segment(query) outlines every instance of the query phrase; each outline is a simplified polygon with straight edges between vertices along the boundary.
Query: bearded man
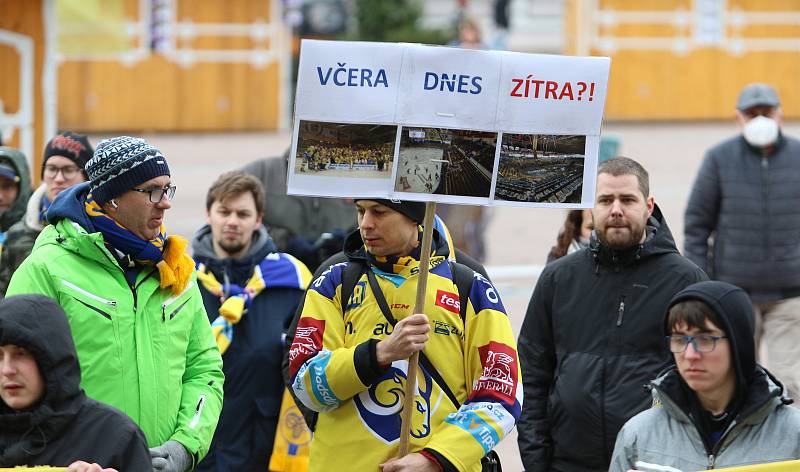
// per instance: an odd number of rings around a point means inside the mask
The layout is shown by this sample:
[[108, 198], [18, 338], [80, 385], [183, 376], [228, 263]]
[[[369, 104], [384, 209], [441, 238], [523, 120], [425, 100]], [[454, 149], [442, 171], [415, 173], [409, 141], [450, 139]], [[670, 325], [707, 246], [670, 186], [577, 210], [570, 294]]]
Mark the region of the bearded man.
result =
[[592, 210], [594, 226], [589, 245], [546, 266], [537, 283], [525, 317], [518, 342], [524, 389], [523, 411], [518, 426], [518, 442], [526, 471], [604, 471], [608, 469], [618, 431], [626, 421], [650, 405], [650, 394], [643, 386], [668, 364], [670, 355], [663, 341], [661, 323], [671, 297], [689, 284], [708, 279], [703, 271], [679, 254], [663, 216], [649, 192], [649, 175], [640, 164], [630, 158], [619, 157], [603, 162], [598, 169], [595, 206]]

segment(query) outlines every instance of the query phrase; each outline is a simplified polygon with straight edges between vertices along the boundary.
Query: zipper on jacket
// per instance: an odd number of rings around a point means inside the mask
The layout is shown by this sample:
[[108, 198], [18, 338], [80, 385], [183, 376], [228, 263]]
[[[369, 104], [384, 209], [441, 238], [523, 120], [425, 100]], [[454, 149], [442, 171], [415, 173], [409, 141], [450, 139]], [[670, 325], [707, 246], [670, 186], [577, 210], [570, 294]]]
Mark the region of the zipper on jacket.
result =
[[[769, 221], [768, 209], [769, 203], [769, 177], [768, 173], [769, 163], [767, 156], [763, 153], [761, 160], [761, 179], [762, 215], [766, 216], [766, 221]], [[769, 243], [769, 231], [762, 231], [762, 241], [764, 256], [768, 258], [770, 244]]]
[[[166, 322], [166, 308], [172, 303], [183, 295], [188, 291], [194, 286], [194, 282], [189, 282], [183, 291], [176, 295], [174, 295], [169, 298], [162, 303], [162, 322]], [[170, 319], [173, 317], [171, 315]], [[181, 306], [179, 309], [183, 307]]]
[[100, 297], [89, 292], [66, 280], [62, 279], [62, 284], [96, 301], [107, 305], [116, 307], [117, 303], [116, 301], [108, 300]]
[[710, 454], [708, 458], [708, 463], [707, 470], [712, 469], [714, 469], [715, 465], [716, 456], [714, 454]]
[[616, 326], [618, 327], [622, 326], [623, 322], [625, 305], [624, 301], [626, 296], [622, 296], [621, 302], [620, 302], [618, 310], [618, 317], [616, 322]]
[[202, 412], [206, 398], [206, 394], [200, 394], [198, 402], [196, 408], [195, 414], [193, 418], [189, 424], [189, 427], [193, 429], [195, 428], [199, 422]]

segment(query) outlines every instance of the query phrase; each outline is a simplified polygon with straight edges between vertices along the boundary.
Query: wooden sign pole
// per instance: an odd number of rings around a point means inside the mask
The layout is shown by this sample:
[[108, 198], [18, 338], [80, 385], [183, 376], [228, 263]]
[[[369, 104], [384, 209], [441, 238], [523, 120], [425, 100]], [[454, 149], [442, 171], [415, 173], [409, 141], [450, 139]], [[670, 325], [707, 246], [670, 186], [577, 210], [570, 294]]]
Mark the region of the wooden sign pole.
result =
[[[423, 235], [421, 244], [419, 268], [415, 303], [413, 313], [424, 313], [427, 288], [427, 281], [429, 270], [434, 221], [436, 206], [436, 202], [426, 202], [426, 208], [423, 226]], [[408, 454], [410, 437], [411, 421], [417, 385], [418, 358], [420, 353], [416, 352], [408, 360], [407, 378], [404, 388], [404, 396], [401, 417], [401, 430], [398, 457], [403, 457]]]

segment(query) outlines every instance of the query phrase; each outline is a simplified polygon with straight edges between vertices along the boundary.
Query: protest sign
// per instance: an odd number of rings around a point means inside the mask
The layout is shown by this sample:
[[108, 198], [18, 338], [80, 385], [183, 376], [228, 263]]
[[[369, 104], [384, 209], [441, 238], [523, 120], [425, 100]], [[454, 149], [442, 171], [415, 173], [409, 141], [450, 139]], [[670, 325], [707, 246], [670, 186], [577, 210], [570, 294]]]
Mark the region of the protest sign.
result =
[[600, 136], [610, 59], [595, 57], [576, 57], [475, 50], [407, 44], [303, 40], [297, 86], [293, 138], [288, 180], [289, 194], [340, 197], [368, 197], [469, 204], [575, 208], [592, 206]]

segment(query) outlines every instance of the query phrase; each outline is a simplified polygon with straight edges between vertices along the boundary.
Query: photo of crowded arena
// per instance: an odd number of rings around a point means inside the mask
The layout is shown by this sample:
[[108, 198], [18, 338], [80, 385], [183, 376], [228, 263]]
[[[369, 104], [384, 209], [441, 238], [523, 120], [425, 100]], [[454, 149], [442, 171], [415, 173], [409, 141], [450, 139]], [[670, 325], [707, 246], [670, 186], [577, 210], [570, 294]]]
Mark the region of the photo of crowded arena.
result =
[[489, 197], [496, 144], [496, 133], [466, 130], [435, 128], [404, 128], [401, 133], [400, 149], [398, 155], [398, 167], [395, 183], [395, 190], [406, 192], [479, 197]]
[[397, 127], [393, 125], [349, 124], [308, 121], [302, 120], [299, 126], [297, 153], [295, 164], [295, 171], [304, 175], [334, 177], [372, 178], [387, 179], [391, 176], [391, 168], [396, 138]]
[[510, 201], [550, 203], [580, 203], [582, 195], [586, 136], [559, 135], [504, 134], [501, 147], [499, 169], [495, 194], [495, 199]]

